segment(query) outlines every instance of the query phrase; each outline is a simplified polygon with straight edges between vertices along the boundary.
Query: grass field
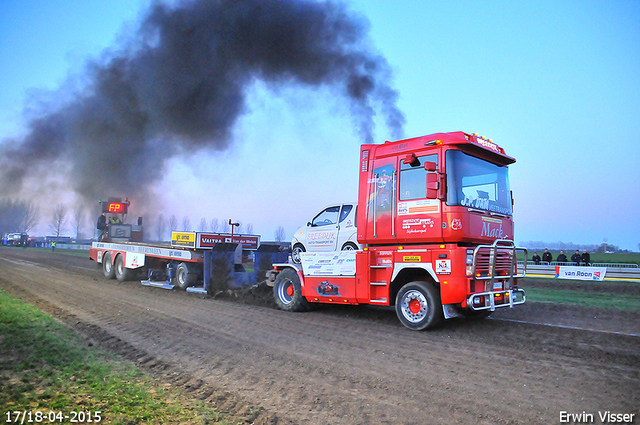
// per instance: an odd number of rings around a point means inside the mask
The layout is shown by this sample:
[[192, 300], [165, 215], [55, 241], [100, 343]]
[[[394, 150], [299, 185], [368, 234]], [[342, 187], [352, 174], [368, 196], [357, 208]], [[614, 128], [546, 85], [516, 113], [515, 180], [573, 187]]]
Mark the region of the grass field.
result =
[[541, 288], [525, 288], [527, 295], [527, 303], [532, 302], [554, 303], [568, 305], [572, 305], [629, 311], [640, 311], [640, 296], [634, 295], [620, 295], [605, 293], [586, 293], [568, 290]]
[[[56, 248], [53, 252], [57, 254], [89, 258], [89, 250], [73, 249], [68, 249]], [[51, 248], [36, 248], [30, 247], [26, 248], [20, 247], [0, 246], [0, 249], [23, 250], [27, 251], [40, 252], [52, 252]]]
[[[89, 347], [62, 325], [33, 307], [0, 291], [0, 416], [1, 423], [37, 423], [38, 412], [46, 418], [44, 422], [69, 423], [73, 417], [58, 422], [62, 417], [52, 418], [50, 412], [61, 412], [62, 416], [75, 415], [77, 419], [90, 418], [96, 423], [99, 416], [102, 423], [119, 424], [161, 423], [218, 424], [232, 424], [213, 407], [181, 395], [181, 393], [141, 372], [131, 363], [96, 347]], [[32, 415], [16, 419], [14, 411]]]

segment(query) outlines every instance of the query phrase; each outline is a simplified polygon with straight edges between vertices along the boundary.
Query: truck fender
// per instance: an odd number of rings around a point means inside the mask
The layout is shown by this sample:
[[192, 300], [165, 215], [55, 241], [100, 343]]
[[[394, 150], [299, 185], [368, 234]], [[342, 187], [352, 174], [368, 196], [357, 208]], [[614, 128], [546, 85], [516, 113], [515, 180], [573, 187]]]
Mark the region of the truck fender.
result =
[[406, 269], [421, 269], [427, 272], [432, 278], [434, 282], [439, 283], [439, 279], [433, 269], [433, 265], [430, 263], [395, 263], [392, 275], [391, 282], [395, 281], [400, 272]]

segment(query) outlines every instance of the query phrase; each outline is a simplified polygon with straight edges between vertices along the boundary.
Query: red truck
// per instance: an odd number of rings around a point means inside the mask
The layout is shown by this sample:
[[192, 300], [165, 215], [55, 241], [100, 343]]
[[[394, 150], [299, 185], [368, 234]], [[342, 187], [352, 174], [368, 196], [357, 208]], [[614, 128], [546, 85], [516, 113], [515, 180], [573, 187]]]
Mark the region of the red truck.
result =
[[[405, 326], [413, 330], [431, 329], [445, 319], [456, 317], [482, 318], [499, 308], [523, 304], [526, 299], [525, 291], [518, 287], [518, 279], [524, 277], [527, 253], [525, 248], [517, 248], [513, 241], [512, 195], [509, 184], [508, 166], [516, 161], [490, 139], [461, 132], [435, 134], [376, 145], [361, 145], [359, 170], [359, 191], [355, 224], [340, 222], [350, 214], [341, 213], [344, 203], [322, 211], [322, 221], [315, 219], [308, 223], [308, 232], [300, 231], [294, 238], [313, 233], [315, 226], [329, 226], [330, 231], [314, 233], [338, 238], [333, 232], [357, 227], [357, 247], [348, 243], [336, 251], [313, 251], [296, 239], [296, 262], [275, 265], [269, 276], [278, 308], [290, 311], [304, 311], [315, 303], [348, 304], [365, 304], [394, 306], [398, 317]], [[522, 269], [518, 271], [517, 258], [524, 259]], [[328, 212], [335, 212], [335, 219], [327, 217]]]

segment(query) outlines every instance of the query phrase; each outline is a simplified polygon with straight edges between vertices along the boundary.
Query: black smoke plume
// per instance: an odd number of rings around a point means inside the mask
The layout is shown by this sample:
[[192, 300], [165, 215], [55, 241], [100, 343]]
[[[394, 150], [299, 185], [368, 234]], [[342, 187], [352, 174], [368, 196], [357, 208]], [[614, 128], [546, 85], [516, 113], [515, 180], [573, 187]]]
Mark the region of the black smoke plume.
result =
[[222, 150], [230, 146], [233, 126], [246, 109], [246, 90], [257, 78], [272, 86], [295, 85], [311, 87], [327, 86], [349, 101], [354, 122], [363, 142], [372, 143], [374, 107], [381, 110], [394, 137], [401, 137], [404, 115], [396, 108], [397, 92], [390, 86], [391, 74], [387, 61], [372, 50], [368, 36], [368, 23], [340, 1], [268, 0], [195, 0], [168, 4], [156, 2], [146, 11], [136, 32], [123, 47], [105, 52], [100, 59], [88, 62], [84, 86], [54, 108], [42, 108], [29, 118], [26, 135], [17, 139], [5, 139], [0, 147], [0, 182], [4, 192], [19, 191], [28, 170], [42, 169], [53, 163], [68, 164], [73, 191], [91, 202], [114, 193], [141, 198], [148, 194], [146, 188], [160, 178], [165, 160], [182, 152], [202, 149]]

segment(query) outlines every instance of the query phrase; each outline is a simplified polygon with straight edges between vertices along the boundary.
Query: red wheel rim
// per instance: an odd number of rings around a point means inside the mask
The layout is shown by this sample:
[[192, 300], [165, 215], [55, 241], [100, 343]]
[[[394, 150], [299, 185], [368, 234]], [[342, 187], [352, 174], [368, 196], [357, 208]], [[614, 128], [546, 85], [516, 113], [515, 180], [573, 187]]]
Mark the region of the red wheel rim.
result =
[[288, 285], [286, 289], [286, 294], [290, 297], [292, 297], [294, 294], [294, 289], [293, 285]]
[[412, 299], [409, 303], [409, 309], [413, 314], [417, 314], [419, 313], [421, 309], [421, 305], [419, 301], [415, 299]]

